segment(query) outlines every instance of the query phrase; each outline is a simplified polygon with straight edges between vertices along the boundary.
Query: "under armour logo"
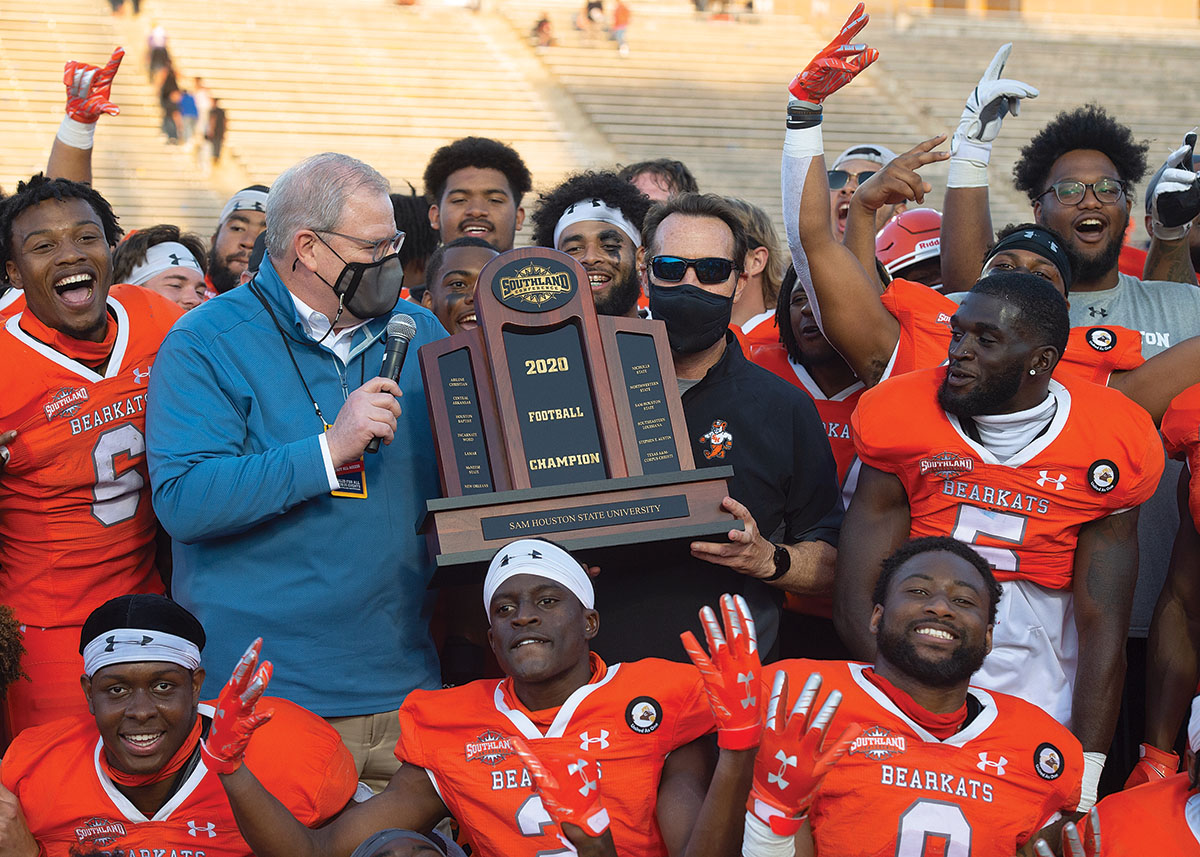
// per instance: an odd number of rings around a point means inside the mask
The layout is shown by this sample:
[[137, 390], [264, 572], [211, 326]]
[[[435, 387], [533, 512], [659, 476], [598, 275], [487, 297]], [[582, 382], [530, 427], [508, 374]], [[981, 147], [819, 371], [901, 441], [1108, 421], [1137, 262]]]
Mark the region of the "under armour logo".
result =
[[115, 646], [121, 644], [145, 646], [152, 642], [154, 638], [149, 636], [142, 636], [141, 640], [133, 639], [117, 639], [116, 635], [111, 635], [105, 638], [107, 645], [103, 651], [109, 653], [113, 652]]
[[755, 680], [755, 675], [752, 672], [748, 673], [738, 673], [737, 678], [737, 682], [745, 685], [746, 696], [741, 700], [741, 706], [745, 709], [757, 704], [757, 698], [751, 694], [752, 685]]
[[610, 732], [601, 728], [599, 737], [593, 738], [586, 731], [580, 734], [581, 743], [579, 748], [586, 751], [591, 744], [599, 744], [600, 749], [607, 749], [611, 743], [607, 740]]
[[1066, 479], [1066, 475], [1061, 473], [1056, 477], [1050, 477], [1047, 470], [1041, 470], [1037, 483], [1041, 487], [1045, 487], [1049, 484], [1054, 484], [1054, 490], [1059, 491], [1064, 490]]
[[1107, 310], [1103, 308], [1089, 307], [1089, 314], [1094, 317], [1098, 316], [1101, 317], [1107, 317]]
[[1002, 776], [1005, 774], [1005, 766], [1008, 762], [1007, 758], [1001, 755], [998, 761], [989, 761], [987, 752], [982, 752], [978, 754], [980, 760], [977, 764], [977, 768], [982, 771], [986, 771], [990, 767], [995, 769], [997, 775]]
[[216, 838], [216, 833], [215, 823], [210, 822], [198, 827], [194, 821], [188, 821], [188, 834], [194, 838], [201, 834], [206, 834], [210, 838]]
[[169, 258], [173, 266], [178, 266], [182, 265], [181, 259], [176, 253], [169, 254]]
[[572, 775], [578, 774], [584, 783], [578, 790], [581, 796], [585, 797], [592, 791], [598, 790], [598, 779], [588, 779], [585, 769], [589, 763], [585, 760], [576, 760], [568, 764], [568, 773]]
[[[535, 549], [528, 554], [517, 554], [517, 556], [523, 556], [527, 555], [534, 559], [542, 559], [542, 554]], [[510, 557], [507, 553], [502, 559], [500, 563], [500, 567], [506, 566], [510, 561]]]
[[150, 376], [151, 368], [148, 367], [144, 372], [139, 368], [135, 368], [133, 372], [135, 383], [140, 384], [144, 383]]
[[783, 750], [779, 750], [774, 758], [781, 763], [777, 773], [769, 773], [767, 777], [768, 785], [777, 785], [781, 791], [785, 790], [789, 787], [789, 783], [784, 777], [788, 768], [797, 766], [797, 755], [787, 755]]

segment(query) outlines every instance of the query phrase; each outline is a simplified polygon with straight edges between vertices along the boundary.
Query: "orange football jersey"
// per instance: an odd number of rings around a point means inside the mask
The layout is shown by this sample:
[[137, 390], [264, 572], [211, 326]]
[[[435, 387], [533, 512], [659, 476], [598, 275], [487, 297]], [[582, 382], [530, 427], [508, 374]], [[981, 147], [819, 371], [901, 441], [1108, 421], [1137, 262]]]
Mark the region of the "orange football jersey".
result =
[[0, 295], [0, 321], [1, 321], [24, 310], [25, 306], [24, 294], [23, 290], [10, 288]]
[[1194, 385], [1181, 393], [1172, 400], [1161, 421], [1161, 434], [1168, 454], [1174, 458], [1187, 461], [1190, 473], [1189, 508], [1194, 522], [1200, 521], [1200, 477], [1195, 476], [1200, 470], [1200, 385]]
[[1156, 857], [1200, 857], [1200, 795], [1191, 789], [1188, 773], [1181, 773], [1162, 780], [1158, 780], [1108, 796], [1097, 804], [1098, 825], [1093, 828], [1091, 815], [1085, 817], [1082, 831], [1087, 854], [1102, 857], [1121, 857], [1152, 854]]
[[[892, 282], [881, 297], [882, 303], [901, 325], [900, 337], [895, 355], [885, 377], [893, 376], [946, 363], [951, 336], [950, 319], [959, 305], [945, 295], [921, 284], [900, 279]], [[1066, 349], [1054, 371], [1054, 377], [1064, 381], [1075, 378], [1106, 385], [1112, 372], [1135, 368], [1144, 362], [1141, 352], [1142, 338], [1138, 331], [1115, 326], [1072, 327]]]
[[744, 335], [743, 350], [747, 351], [754, 346], [780, 344], [779, 331], [775, 323], [775, 310], [769, 310], [752, 318], [740, 326], [736, 325], [730, 327], [739, 327]]
[[[600, 791], [609, 814], [617, 851], [624, 857], [660, 857], [666, 852], [655, 815], [656, 795], [666, 754], [716, 728], [698, 671], [691, 665], [650, 659], [607, 666], [593, 654], [593, 681], [575, 691], [556, 712], [527, 712], [511, 689], [511, 679], [478, 681], [449, 689], [411, 692], [400, 709], [401, 733], [395, 752], [399, 760], [425, 768], [444, 802], [483, 857], [516, 857], [563, 850], [555, 828], [508, 738], [520, 733], [536, 752], [586, 752], [600, 767]], [[545, 732], [534, 722], [554, 716]]]
[[858, 455], [864, 463], [897, 476], [904, 485], [911, 510], [911, 537], [949, 535], [974, 546], [994, 567], [998, 580], [1026, 579], [1048, 588], [1065, 589], [1071, 585], [1073, 556], [1080, 525], [1143, 503], [1154, 491], [1164, 467], [1163, 449], [1149, 415], [1120, 393], [1095, 384], [1078, 382], [1068, 387], [1051, 380], [1050, 392], [1058, 401], [1057, 410], [1047, 430], [1005, 464], [966, 434], [957, 418], [942, 410], [935, 395], [945, 372], [936, 367], [893, 378], [864, 393], [852, 418]]
[[[770, 687], [777, 669], [786, 671], [790, 687], [797, 693], [811, 672], [822, 673], [822, 694], [838, 688], [844, 696], [827, 734], [837, 736], [854, 722], [864, 730], [825, 777], [809, 812], [817, 855], [873, 857], [1009, 857], [1058, 813], [1074, 810], [1080, 797], [1083, 760], [1081, 744], [1070, 732], [1038, 708], [1015, 697], [972, 687], [968, 692], [980, 709], [961, 731], [941, 741], [903, 713], [887, 695], [863, 676], [864, 665], [836, 661], [786, 660], [765, 668], [764, 687]], [[786, 778], [789, 760], [782, 760], [779, 774]]]
[[164, 336], [182, 311], [175, 304], [141, 287], [125, 285], [113, 289], [107, 302], [118, 328], [112, 355], [102, 375], [30, 336], [21, 325], [23, 313], [11, 316], [0, 331], [0, 365], [10, 368], [0, 389], [0, 428], [18, 430], [0, 481], [0, 603], [10, 604], [21, 623], [45, 627], [82, 624], [93, 608], [114, 597], [133, 592], [163, 592], [154, 564], [156, 521], [151, 506], [144, 436], [146, 394], [151, 367]]
[[[81, 715], [26, 729], [9, 746], [0, 769], [3, 784], [17, 796], [42, 857], [68, 857], [72, 849], [120, 850], [133, 857], [251, 857], [251, 850], [240, 834], [219, 776], [207, 770], [202, 759], [180, 788], [153, 818], [147, 818], [117, 789], [99, 763], [102, 744], [93, 716]], [[255, 732], [245, 754], [246, 763], [263, 785], [305, 825], [318, 826], [343, 809], [355, 793], [357, 777], [353, 759], [332, 727], [312, 713], [281, 698], [263, 698], [260, 710], [274, 708], [274, 717]], [[200, 715], [212, 717], [212, 704], [200, 704]]]

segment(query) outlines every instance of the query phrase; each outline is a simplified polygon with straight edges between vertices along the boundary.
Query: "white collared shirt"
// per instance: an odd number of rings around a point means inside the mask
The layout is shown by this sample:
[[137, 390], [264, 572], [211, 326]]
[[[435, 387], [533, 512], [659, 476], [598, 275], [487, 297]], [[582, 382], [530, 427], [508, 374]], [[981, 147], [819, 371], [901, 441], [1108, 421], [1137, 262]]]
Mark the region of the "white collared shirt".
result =
[[[367, 322], [362, 320], [356, 324], [330, 333], [330, 321], [326, 315], [310, 307], [293, 293], [289, 292], [295, 306], [298, 318], [306, 334], [315, 341], [319, 341], [324, 336], [328, 335], [321, 344], [329, 348], [344, 366], [348, 364], [353, 334]], [[331, 492], [340, 487], [328, 445], [327, 434], [323, 433], [319, 439], [319, 443]]]

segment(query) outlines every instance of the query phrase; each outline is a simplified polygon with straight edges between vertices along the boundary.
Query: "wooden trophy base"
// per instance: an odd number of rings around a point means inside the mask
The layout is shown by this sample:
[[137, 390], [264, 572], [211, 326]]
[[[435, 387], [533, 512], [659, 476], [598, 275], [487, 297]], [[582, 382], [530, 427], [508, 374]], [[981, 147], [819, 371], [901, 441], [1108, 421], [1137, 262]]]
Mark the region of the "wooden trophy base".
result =
[[425, 535], [431, 555], [437, 558], [433, 586], [475, 582], [481, 580], [493, 555], [504, 544], [523, 537], [545, 537], [572, 551], [608, 548], [625, 545], [716, 536], [742, 527], [742, 523], [720, 507], [728, 492], [726, 479], [732, 475], [732, 467], [718, 467], [430, 500], [416, 531]]

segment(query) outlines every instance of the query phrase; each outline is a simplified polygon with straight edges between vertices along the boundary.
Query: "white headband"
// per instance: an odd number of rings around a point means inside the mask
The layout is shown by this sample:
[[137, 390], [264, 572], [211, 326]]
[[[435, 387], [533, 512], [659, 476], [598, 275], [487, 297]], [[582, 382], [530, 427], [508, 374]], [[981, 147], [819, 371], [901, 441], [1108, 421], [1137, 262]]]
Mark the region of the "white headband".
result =
[[548, 579], [564, 586], [578, 598], [586, 609], [594, 608], [594, 590], [590, 579], [580, 564], [563, 549], [539, 539], [520, 539], [509, 544], [499, 551], [491, 561], [484, 583], [484, 611], [490, 615], [490, 603], [499, 586], [508, 579], [519, 574], [530, 574]]
[[587, 221], [597, 221], [612, 224], [628, 236], [635, 247], [642, 245], [640, 233], [619, 209], [611, 208], [600, 198], [593, 198], [589, 200], [581, 200], [573, 204], [566, 209], [556, 225], [553, 238], [554, 248], [558, 248], [560, 238], [566, 228], [577, 223]]
[[222, 225], [233, 212], [244, 210], [252, 210], [265, 213], [269, 194], [263, 191], [248, 188], [238, 192], [231, 197], [222, 210], [219, 221]]
[[192, 268], [203, 276], [203, 270], [191, 251], [178, 242], [164, 242], [147, 248], [145, 260], [133, 269], [127, 282], [134, 285], [141, 285], [159, 274], [177, 267]]
[[190, 670], [196, 669], [201, 663], [200, 650], [194, 642], [163, 631], [122, 628], [102, 633], [87, 644], [83, 650], [84, 672], [89, 678], [99, 670], [112, 664], [150, 662], [164, 662], [176, 664]]
[[1188, 745], [1193, 753], [1200, 754], [1200, 695], [1193, 699], [1191, 707], [1191, 711], [1188, 724]]

